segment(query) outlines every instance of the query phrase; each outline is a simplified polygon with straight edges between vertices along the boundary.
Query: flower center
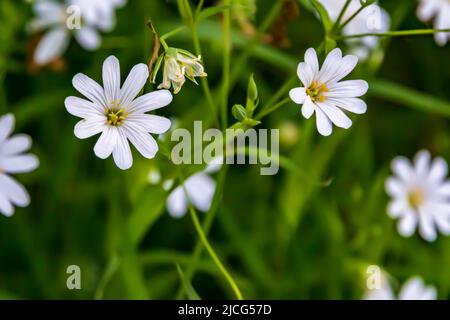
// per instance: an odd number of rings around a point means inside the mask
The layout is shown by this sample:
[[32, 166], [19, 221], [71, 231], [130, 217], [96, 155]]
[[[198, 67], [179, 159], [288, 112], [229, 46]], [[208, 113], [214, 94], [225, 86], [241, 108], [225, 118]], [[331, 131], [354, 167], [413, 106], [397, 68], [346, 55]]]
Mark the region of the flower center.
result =
[[325, 83], [320, 85], [319, 85], [317, 81], [314, 81], [308, 89], [306, 89], [306, 94], [310, 97], [312, 101], [324, 102], [327, 99], [324, 95], [324, 93], [329, 91]]
[[109, 125], [116, 126], [120, 126], [129, 114], [130, 113], [126, 112], [125, 108], [120, 108], [120, 104], [118, 104], [114, 101], [110, 104], [113, 105], [109, 108], [106, 108], [105, 113], [105, 114], [107, 118], [107, 122]]
[[423, 190], [419, 189], [414, 189], [408, 193], [408, 202], [412, 208], [417, 209], [423, 204], [424, 200], [424, 194]]

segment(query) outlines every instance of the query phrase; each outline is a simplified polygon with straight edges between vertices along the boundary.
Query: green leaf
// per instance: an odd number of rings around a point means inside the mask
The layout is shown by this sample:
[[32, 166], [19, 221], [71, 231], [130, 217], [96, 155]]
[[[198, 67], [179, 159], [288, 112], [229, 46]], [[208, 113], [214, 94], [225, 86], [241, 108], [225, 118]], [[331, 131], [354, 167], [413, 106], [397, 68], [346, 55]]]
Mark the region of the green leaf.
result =
[[183, 288], [189, 300], [201, 300], [200, 296], [197, 293], [190, 282], [185, 276], [179, 264], [176, 265], [178, 273], [180, 277]]
[[128, 225], [131, 242], [136, 245], [140, 242], [145, 234], [152, 226], [162, 214], [165, 205], [166, 193], [162, 188], [148, 188], [143, 191], [139, 201], [137, 201], [135, 209], [128, 220]]
[[325, 32], [328, 33], [331, 29], [333, 26], [333, 24], [329, 16], [327, 11], [321, 3], [316, 0], [311, 0], [313, 5], [318, 13], [321, 19]]
[[425, 93], [420, 92], [415, 90], [395, 83], [387, 80], [374, 79], [369, 82], [369, 89], [368, 94], [394, 102], [410, 108], [428, 113], [435, 114], [450, 118], [450, 103]]

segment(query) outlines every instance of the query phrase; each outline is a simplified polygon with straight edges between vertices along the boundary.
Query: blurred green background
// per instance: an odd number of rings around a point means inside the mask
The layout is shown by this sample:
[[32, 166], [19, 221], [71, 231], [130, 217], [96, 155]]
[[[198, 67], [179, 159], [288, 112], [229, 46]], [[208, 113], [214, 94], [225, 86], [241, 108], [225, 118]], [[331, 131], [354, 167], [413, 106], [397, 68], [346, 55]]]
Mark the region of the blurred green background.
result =
[[[384, 180], [390, 174], [389, 163], [397, 155], [413, 156], [419, 149], [425, 148], [450, 160], [450, 89], [450, 46], [438, 47], [431, 36], [386, 39], [368, 62], [361, 64], [351, 77], [369, 81], [368, 113], [354, 118], [354, 126], [349, 130], [336, 129], [331, 137], [325, 139], [307, 128], [315, 125], [301, 116], [299, 106], [290, 103], [264, 119], [261, 127], [281, 129], [281, 153], [305, 174], [283, 169], [275, 176], [260, 176], [258, 166], [230, 166], [224, 182], [224, 191], [209, 237], [211, 243], [247, 298], [266, 299], [360, 299], [364, 293], [366, 266], [375, 264], [385, 269], [401, 283], [415, 274], [422, 276], [426, 283], [437, 287], [440, 300], [450, 298], [450, 239], [441, 235], [435, 243], [426, 243], [417, 234], [407, 240], [398, 235], [395, 222], [386, 215], [387, 197], [384, 190]], [[1, 0], [0, 7], [0, 114], [11, 112], [16, 116], [16, 131], [31, 134], [34, 143], [31, 151], [39, 156], [41, 164], [37, 171], [17, 177], [30, 192], [32, 202], [28, 208], [18, 208], [12, 218], [0, 217], [0, 298], [88, 299], [97, 298], [120, 299], [171, 299], [184, 296], [176, 263], [187, 273], [195, 271], [191, 284], [202, 298], [234, 298], [229, 286], [205, 252], [195, 264], [192, 254], [199, 240], [189, 217], [173, 220], [165, 210], [166, 193], [161, 186], [148, 184], [148, 172], [157, 167], [165, 179], [179, 170], [160, 155], [153, 160], [146, 160], [134, 152], [135, 165], [124, 173], [110, 160], [97, 159], [92, 150], [96, 139], [78, 140], [72, 133], [77, 120], [65, 111], [64, 97], [78, 94], [70, 83], [73, 75], [81, 71], [100, 82], [102, 61], [112, 53], [120, 59], [123, 77], [136, 63], [146, 62], [151, 55], [152, 37], [145, 24], [150, 17], [161, 35], [183, 24], [175, 1], [128, 0], [126, 7], [117, 10], [117, 25], [114, 31], [104, 35], [101, 49], [93, 53], [85, 51], [73, 40], [62, 61], [49, 68], [37, 69], [29, 62], [35, 36], [27, 34], [25, 26], [32, 16], [31, 6], [24, 1]], [[307, 48], [319, 46], [323, 38], [322, 26], [315, 15], [298, 1], [284, 1], [281, 9], [259, 41], [251, 42], [238, 20], [239, 13], [234, 11], [231, 66], [234, 81], [228, 104], [244, 103], [248, 78], [254, 72], [262, 106], [293, 75]], [[222, 20], [220, 14], [202, 21], [198, 28], [206, 71], [216, 100], [222, 77]], [[179, 126], [191, 128], [193, 120], [207, 120], [211, 116], [201, 87], [188, 82], [169, 107], [157, 111], [161, 115], [179, 118]], [[415, 29], [428, 27], [415, 18], [416, 0], [379, 1], [391, 16], [393, 29]], [[258, 28], [277, 1], [257, 0], [255, 14], [247, 22]], [[82, 290], [68, 290], [66, 268], [73, 264], [81, 266]], [[194, 52], [190, 32], [186, 30], [168, 40], [169, 45]], [[332, 181], [329, 186], [321, 186], [317, 181]], [[207, 7], [217, 3], [206, 0]]]

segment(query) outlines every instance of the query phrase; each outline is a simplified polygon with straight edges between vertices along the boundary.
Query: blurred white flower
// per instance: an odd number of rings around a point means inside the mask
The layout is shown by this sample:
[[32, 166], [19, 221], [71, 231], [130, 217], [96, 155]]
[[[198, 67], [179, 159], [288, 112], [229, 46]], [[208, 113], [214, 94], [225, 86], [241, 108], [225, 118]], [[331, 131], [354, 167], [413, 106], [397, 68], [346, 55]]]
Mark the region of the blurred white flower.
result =
[[158, 150], [158, 144], [151, 134], [161, 134], [169, 130], [171, 123], [169, 119], [145, 113], [166, 106], [172, 102], [172, 94], [166, 90], [156, 91], [137, 97], [144, 86], [149, 76], [148, 67], [144, 64], [139, 64], [133, 67], [122, 87], [119, 86], [121, 82], [119, 61], [115, 56], [109, 56], [103, 64], [103, 87], [84, 74], [77, 74], [73, 79], [73, 86], [90, 101], [73, 96], [65, 99], [65, 106], [69, 113], [83, 119], [75, 127], [75, 136], [84, 139], [102, 133], [94, 148], [94, 152], [99, 158], [106, 159], [112, 154], [116, 165], [123, 170], [130, 168], [133, 162], [132, 155], [128, 141], [129, 140], [144, 157], [150, 159], [154, 157]]
[[175, 188], [168, 197], [166, 203], [167, 209], [170, 215], [174, 218], [180, 218], [184, 216], [188, 210], [189, 202], [191, 202], [194, 207], [203, 212], [208, 211], [211, 205], [216, 187], [216, 182], [208, 175], [215, 172], [216, 172], [221, 168], [223, 161], [222, 157], [218, 157], [209, 164], [206, 169], [191, 176], [185, 180], [183, 184]]
[[197, 57], [186, 51], [181, 49], [169, 48], [164, 55], [163, 82], [157, 87], [160, 88], [168, 89], [172, 86], [175, 94], [177, 94], [181, 89], [185, 82], [186, 77], [197, 85], [195, 77], [203, 77], [207, 76], [201, 63], [201, 57]]
[[123, 1], [115, 0], [68, 0], [62, 3], [52, 0], [39, 0], [32, 6], [36, 16], [31, 22], [29, 26], [32, 32], [41, 32], [47, 30], [38, 44], [34, 54], [34, 60], [37, 65], [45, 65], [58, 58], [63, 55], [69, 44], [72, 33], [75, 38], [84, 49], [92, 51], [98, 49], [101, 44], [101, 38], [98, 30], [108, 31], [114, 26], [115, 21], [114, 12], [115, 7]]
[[25, 207], [29, 205], [30, 201], [29, 195], [23, 186], [13, 179], [9, 174], [25, 173], [34, 170], [40, 165], [37, 157], [31, 154], [23, 154], [31, 147], [32, 141], [29, 136], [22, 134], [11, 135], [14, 129], [14, 117], [11, 113], [0, 118], [0, 214], [10, 217], [14, 214], [14, 206]]
[[[434, 18], [434, 29], [450, 29], [450, 0], [420, 0], [420, 3], [417, 9], [417, 15], [420, 20], [427, 22]], [[441, 32], [435, 34], [435, 42], [444, 47], [450, 38], [450, 32], [445, 33]]]
[[395, 176], [389, 177], [386, 181], [386, 191], [392, 198], [388, 208], [388, 213], [391, 217], [400, 219], [398, 223], [398, 230], [401, 235], [407, 237], [411, 236], [415, 231], [417, 227], [422, 238], [428, 241], [433, 241], [437, 238], [436, 229], [445, 235], [450, 235], [450, 180], [447, 180], [448, 167], [446, 161], [442, 158], [436, 158], [431, 162], [431, 157], [428, 151], [423, 150], [416, 155], [413, 164], [407, 159], [403, 157], [397, 157], [392, 162], [392, 170]]
[[[350, 22], [342, 29], [342, 34], [346, 36], [367, 33], [380, 33], [389, 31], [390, 25], [390, 18], [387, 12], [378, 5], [376, 4], [371, 4], [364, 9]], [[347, 42], [352, 48], [352, 53], [356, 55], [363, 60], [367, 58], [371, 49], [377, 47], [379, 42], [379, 38], [375, 36], [368, 36], [357, 39], [348, 39]], [[323, 4], [333, 22], [337, 20], [346, 0], [319, 0], [319, 2]], [[355, 13], [361, 6], [360, 0], [352, 0], [345, 13], [341, 21], [342, 24]]]
[[382, 284], [379, 289], [367, 290], [363, 300], [436, 300], [437, 296], [437, 292], [435, 287], [431, 286], [426, 286], [423, 281], [420, 277], [414, 277], [408, 280], [402, 287], [399, 294], [397, 299], [386, 277], [382, 277]]
[[69, 0], [69, 4], [77, 6], [81, 9], [81, 11], [83, 18], [88, 25], [99, 27], [98, 28], [103, 31], [110, 31], [114, 28], [116, 20], [115, 13], [115, 9], [122, 7], [126, 4], [126, 0]]
[[336, 48], [329, 53], [320, 69], [319, 68], [318, 58], [315, 50], [311, 48], [306, 51], [304, 59], [306, 60], [298, 65], [297, 74], [304, 86], [292, 89], [289, 93], [290, 97], [295, 103], [303, 105], [301, 110], [304, 117], [308, 120], [315, 112], [316, 116], [317, 129], [321, 135], [327, 136], [332, 133], [332, 124], [342, 128], [348, 129], [352, 124], [352, 122], [342, 109], [358, 114], [362, 114], [366, 112], [367, 107], [365, 102], [358, 98], [366, 93], [368, 89], [368, 83], [363, 80], [353, 80], [339, 81], [345, 77], [354, 69], [357, 64], [358, 60], [357, 56], [349, 55], [342, 57], [342, 53], [340, 49]]

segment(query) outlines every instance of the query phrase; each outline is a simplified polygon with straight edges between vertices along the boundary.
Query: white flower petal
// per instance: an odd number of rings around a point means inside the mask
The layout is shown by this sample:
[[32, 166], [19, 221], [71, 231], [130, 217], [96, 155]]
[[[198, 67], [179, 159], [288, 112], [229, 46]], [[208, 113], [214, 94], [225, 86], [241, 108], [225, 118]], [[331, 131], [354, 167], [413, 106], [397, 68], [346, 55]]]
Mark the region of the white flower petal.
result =
[[315, 75], [309, 65], [304, 62], [300, 63], [299, 62], [297, 69], [297, 74], [299, 78], [305, 87], [309, 87], [312, 83], [314, 81], [314, 77]]
[[314, 48], [309, 48], [305, 53], [304, 57], [305, 61], [305, 62], [310, 68], [313, 74], [318, 74], [319, 70], [319, 66], [317, 54]]
[[423, 239], [430, 242], [434, 241], [437, 237], [432, 216], [429, 212], [421, 209], [419, 209], [419, 232]]
[[289, 93], [290, 98], [296, 103], [299, 104], [303, 104], [305, 100], [306, 96], [306, 89], [303, 87], [296, 87], [298, 88], [291, 89]]
[[0, 117], [0, 142], [2, 142], [9, 136], [10, 136], [14, 129], [15, 121], [15, 117], [11, 114], [7, 114], [7, 115]]
[[408, 204], [403, 200], [399, 199], [397, 199], [388, 203], [388, 215], [392, 218], [398, 218], [402, 216], [403, 214], [409, 210]]
[[97, 133], [103, 132], [107, 126], [106, 123], [106, 117], [96, 116], [95, 117], [87, 118], [89, 119], [79, 121], [75, 126], [74, 131], [75, 136], [80, 139], [85, 139], [93, 136], [99, 134]]
[[325, 79], [321, 79], [321, 80], [326, 82], [327, 83], [331, 83], [339, 81], [348, 75], [356, 66], [358, 61], [358, 57], [353, 55], [348, 55], [344, 57], [343, 57], [339, 63], [334, 69], [333, 72], [329, 72], [328, 77]]
[[133, 162], [132, 154], [130, 148], [130, 147], [124, 132], [122, 132], [124, 131], [119, 129], [118, 132], [118, 140], [113, 152], [113, 157], [116, 164], [120, 169], [125, 170], [129, 169], [132, 166]]
[[197, 209], [203, 212], [209, 211], [215, 191], [216, 184], [214, 180], [207, 175], [202, 172], [194, 175], [185, 181], [186, 188], [189, 198]]
[[430, 161], [431, 157], [429, 152], [426, 150], [422, 150], [418, 152], [414, 158], [414, 161], [415, 171], [418, 177], [423, 180], [427, 177], [429, 170]]
[[332, 123], [324, 113], [319, 107], [315, 107], [316, 115], [316, 123], [318, 131], [321, 135], [326, 136], [327, 136], [331, 135], [332, 131]]
[[65, 28], [56, 28], [46, 33], [40, 41], [36, 48], [34, 55], [34, 61], [39, 65], [45, 65], [58, 58], [62, 55], [69, 45], [70, 35]]
[[78, 117], [86, 119], [95, 116], [103, 116], [103, 109], [96, 104], [90, 101], [78, 97], [70, 96], [65, 99], [65, 106], [67, 111], [71, 114]]
[[391, 166], [394, 173], [396, 175], [403, 181], [406, 182], [410, 180], [414, 172], [410, 162], [407, 158], [401, 156], [393, 159]]
[[135, 125], [131, 123], [123, 127], [123, 131], [124, 130], [127, 137], [130, 141], [135, 147], [144, 157], [149, 159], [153, 159], [158, 151], [158, 145], [155, 139], [148, 133]]
[[94, 80], [83, 74], [79, 73], [80, 74], [75, 75], [72, 81], [74, 87], [78, 91], [83, 95], [96, 104], [100, 108], [105, 109], [106, 105], [107, 106], [104, 89], [96, 82]]
[[338, 127], [340, 127], [346, 129], [350, 128], [352, 124], [352, 122], [348, 116], [341, 110], [332, 104], [327, 102], [321, 102], [317, 103], [321, 109], [327, 116], [331, 121], [334, 124]]
[[341, 63], [342, 57], [342, 53], [340, 49], [339, 48], [335, 48], [328, 54], [322, 66], [318, 76], [318, 81], [320, 84], [325, 83], [334, 76]]
[[332, 98], [352, 98], [359, 97], [363, 95], [367, 92], [368, 88], [368, 83], [363, 80], [347, 80], [331, 84], [328, 86], [329, 92], [324, 92], [324, 96]]
[[3, 193], [8, 199], [11, 203], [15, 205], [20, 207], [24, 207], [28, 206], [30, 202], [30, 198], [27, 192], [23, 186], [7, 175], [3, 174], [0, 174], [0, 193]]
[[224, 163], [224, 160], [222, 156], [217, 156], [219, 157], [215, 157], [211, 162], [207, 164], [207, 166], [203, 172], [211, 174], [212, 173], [214, 173], [220, 170], [222, 167]]
[[121, 77], [120, 74], [120, 64], [118, 59], [114, 56], [110, 56], [103, 62], [103, 73], [102, 71], [103, 79], [103, 83], [105, 95], [106, 99], [108, 103], [114, 102], [118, 103], [120, 88]]
[[436, 184], [440, 184], [446, 177], [448, 173], [448, 167], [447, 162], [442, 158], [438, 157], [433, 160], [431, 167], [428, 177], [428, 180], [433, 183]]
[[385, 184], [385, 188], [387, 193], [392, 197], [396, 197], [403, 196], [405, 193], [405, 187], [402, 182], [395, 178], [391, 177], [390, 177], [386, 180]]
[[411, 237], [414, 232], [416, 228], [418, 220], [417, 217], [417, 213], [412, 211], [409, 211], [404, 214], [402, 218], [401, 217], [397, 225], [399, 234], [405, 237]]
[[151, 111], [160, 108], [164, 107], [171, 103], [173, 98], [171, 93], [167, 90], [158, 90], [143, 95], [135, 99], [130, 105], [128, 109], [129, 113], [143, 113]]
[[304, 103], [301, 109], [302, 114], [304, 118], [309, 119], [313, 114], [316, 108], [314, 104], [309, 96], [306, 96]]
[[113, 126], [106, 126], [100, 137], [96, 143], [94, 147], [94, 152], [96, 156], [102, 159], [106, 159], [111, 155], [113, 151], [116, 146], [118, 139], [118, 129]]
[[183, 186], [179, 186], [171, 192], [167, 199], [166, 203], [167, 209], [170, 215], [174, 218], [179, 218], [183, 217], [186, 213], [188, 209], [188, 203], [185, 192]]
[[441, 211], [437, 210], [439, 211], [434, 212], [434, 216], [435, 222], [441, 233], [445, 235], [450, 235], [450, 211]]
[[31, 139], [28, 135], [22, 134], [17, 134], [6, 140], [3, 144], [4, 145], [0, 145], [0, 155], [4, 155], [9, 156], [18, 154], [26, 151], [30, 148], [32, 144], [32, 140]]
[[35, 170], [39, 165], [39, 161], [37, 157], [28, 153], [27, 155], [19, 155], [4, 157], [0, 157], [0, 167], [4, 171], [8, 173], [25, 173]]
[[360, 114], [364, 114], [367, 110], [367, 106], [365, 102], [361, 99], [357, 98], [333, 98], [329, 97], [327, 101], [334, 104], [338, 107], [353, 113]]
[[120, 92], [120, 101], [123, 106], [128, 109], [131, 104], [133, 100], [139, 93], [144, 86], [149, 76], [149, 73], [147, 65], [141, 63], [133, 67], [123, 85]]
[[450, 181], [447, 181], [437, 187], [436, 191], [436, 195], [440, 197], [447, 198], [449, 198], [450, 196]]
[[0, 191], [0, 213], [7, 217], [11, 217], [14, 213], [14, 208], [11, 203], [3, 192]]
[[171, 125], [170, 119], [163, 117], [154, 115], [146, 114], [132, 114], [127, 117], [127, 123], [133, 123], [140, 126], [144, 130], [151, 133], [156, 134], [162, 134], [166, 132], [170, 129]]
[[81, 46], [85, 49], [91, 51], [97, 50], [100, 47], [101, 43], [101, 39], [99, 34], [94, 28], [86, 26], [83, 26], [74, 33], [76, 39]]

